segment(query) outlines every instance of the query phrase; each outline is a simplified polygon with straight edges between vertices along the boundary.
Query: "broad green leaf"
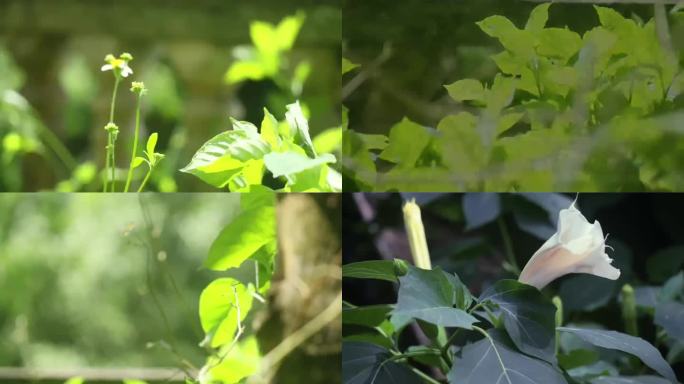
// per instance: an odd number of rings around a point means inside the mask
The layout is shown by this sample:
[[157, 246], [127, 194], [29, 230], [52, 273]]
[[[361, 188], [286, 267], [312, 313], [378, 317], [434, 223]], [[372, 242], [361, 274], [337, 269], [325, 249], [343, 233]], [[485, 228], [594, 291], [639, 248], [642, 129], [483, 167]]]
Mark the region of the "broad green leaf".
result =
[[296, 15], [286, 17], [277, 25], [276, 30], [278, 48], [283, 51], [288, 51], [292, 48], [302, 26], [305, 20], [305, 14], [298, 11]]
[[309, 169], [317, 167], [323, 164], [333, 163], [337, 162], [335, 156], [331, 154], [323, 154], [315, 158], [311, 158], [295, 152], [291, 152], [279, 153], [273, 152], [264, 156], [264, 163], [267, 169], [272, 173], [274, 177], [287, 176], [299, 173]]
[[389, 139], [387, 136], [378, 134], [367, 134], [355, 133], [361, 140], [365, 146], [369, 150], [384, 150], [389, 144]]
[[[229, 384], [240, 383], [242, 379], [250, 376], [257, 372], [261, 356], [257, 339], [253, 335], [241, 341], [237, 344], [228, 352], [225, 350], [219, 351], [218, 356], [214, 356], [208, 359], [205, 367], [211, 367], [210, 369], [201, 371], [199, 378], [200, 384], [209, 384], [219, 382]], [[222, 359], [219, 357], [226, 353], [229, 353]]]
[[[63, 384], [82, 384], [84, 383], [84, 379], [81, 377], [73, 377], [69, 379]], [[123, 381], [126, 382], [126, 380]]]
[[591, 381], [591, 384], [672, 384], [671, 382], [662, 378], [654, 376], [602, 376], [596, 378]]
[[344, 308], [342, 318], [344, 324], [350, 324], [361, 325], [371, 327], [376, 327], [383, 323], [387, 318], [392, 309], [392, 305], [373, 305], [369, 306], [365, 306], [350, 308]]
[[667, 280], [663, 286], [658, 296], [659, 301], [672, 301], [677, 300], [684, 297], [684, 272], [681, 271], [675, 275]]
[[342, 380], [344, 384], [420, 384], [424, 382], [404, 364], [393, 362], [388, 359], [392, 356], [388, 350], [379, 346], [362, 342], [344, 342], [342, 348]]
[[315, 149], [317, 153], [330, 153], [336, 151], [341, 148], [342, 144], [342, 136], [343, 136], [341, 127], [337, 127], [328, 129], [318, 134], [313, 140], [313, 144]]
[[149, 137], [146, 144], [146, 148], [148, 156], [153, 156], [155, 152], [157, 142], [158, 138], [158, 133], [154, 131]]
[[224, 270], [238, 267], [246, 260], [252, 256], [261, 248], [274, 242], [276, 237], [275, 208], [271, 205], [264, 205], [241, 211], [239, 215], [233, 219], [230, 224], [225, 227], [211, 245], [208, 256], [204, 263], [205, 267], [215, 270]]
[[668, 302], [660, 303], [656, 306], [654, 323], [664, 328], [668, 335], [681, 341], [684, 342], [684, 304], [672, 301], [674, 302]]
[[500, 195], [493, 193], [468, 193], [463, 195], [462, 206], [463, 204], [463, 210], [466, 221], [466, 229], [475, 229], [487, 224], [497, 219], [501, 213], [501, 206]]
[[555, 364], [555, 306], [534, 287], [512, 280], [500, 280], [484, 292], [480, 297], [480, 301], [487, 301], [497, 304], [502, 313], [505, 329], [518, 349], [524, 353]]
[[252, 305], [254, 288], [251, 284], [247, 286], [232, 278], [219, 278], [210, 283], [201, 293], [199, 303], [199, 314], [202, 328], [207, 335], [207, 338], [210, 342], [210, 346], [215, 348], [232, 341], [238, 329], [238, 317], [241, 324], [246, 317], [250, 310]]
[[445, 86], [451, 98], [459, 102], [468, 101], [484, 101], [484, 95], [485, 91], [483, 85], [478, 80], [472, 79], [464, 79]]
[[364, 261], [343, 265], [343, 277], [348, 278], [358, 278], [383, 280], [393, 282], [398, 282], [395, 272], [393, 261], [381, 260], [373, 260], [371, 261]]
[[303, 147], [308, 155], [313, 158], [317, 157], [317, 155], [310, 136], [308, 121], [304, 115], [298, 100], [297, 102], [287, 105], [286, 119], [293, 132], [295, 132], [294, 137], [299, 140], [299, 144]]
[[342, 65], [342, 75], [346, 74], [347, 73], [360, 66], [357, 64], [353, 63], [349, 60], [343, 57], [341, 65]]
[[454, 363], [448, 374], [449, 383], [468, 384], [500, 383], [511, 384], [568, 384], [562, 374], [547, 363], [527, 356], [517, 352], [494, 339], [485, 338], [477, 342], [464, 347], [459, 358]]
[[248, 132], [237, 130], [231, 130], [218, 135], [208, 141], [197, 151], [188, 165], [180, 171], [189, 173], [216, 187], [222, 187], [226, 185], [232, 176], [241, 170], [247, 160], [260, 158], [270, 150], [268, 144], [259, 137], [251, 137]]
[[425, 127], [413, 122], [406, 118], [401, 121], [390, 129], [389, 140], [389, 145], [379, 154], [380, 158], [397, 164], [403, 167], [414, 167], [430, 141], [430, 134]]
[[526, 24], [525, 29], [530, 31], [537, 32], [541, 31], [545, 27], [549, 17], [548, 13], [551, 3], [545, 3], [537, 6], [533, 9], [529, 18]]
[[530, 31], [518, 29], [510, 20], [503, 16], [495, 15], [487, 18], [477, 23], [477, 24], [486, 34], [499, 40], [502, 46], [511, 52], [527, 60], [532, 59], [535, 54], [534, 48], [535, 40], [534, 34]]
[[267, 54], [275, 54], [279, 49], [279, 41], [275, 27], [270, 23], [259, 21], [250, 22], [250, 36], [253, 43], [259, 52]]
[[617, 350], [631, 354], [639, 358], [645, 364], [669, 380], [676, 382], [676, 378], [672, 369], [664, 359], [658, 350], [646, 341], [640, 338], [621, 333], [614, 331], [591, 329], [587, 329], [568, 327], [558, 327], [557, 330], [563, 332], [568, 332], [591, 344], [604, 348]]
[[579, 51], [582, 45], [582, 39], [579, 34], [568, 29], [554, 28], [548, 28], [540, 31], [537, 35], [539, 42], [537, 49], [539, 53], [544, 56], [557, 58], [566, 61]]
[[445, 272], [438, 267], [432, 270], [425, 270], [410, 266], [407, 275], [399, 277], [400, 285], [396, 307], [392, 312], [392, 316], [402, 319], [419, 319], [437, 325], [472, 329], [472, 324], [479, 321], [465, 311], [472, 302], [472, 298], [468, 290], [456, 276]]

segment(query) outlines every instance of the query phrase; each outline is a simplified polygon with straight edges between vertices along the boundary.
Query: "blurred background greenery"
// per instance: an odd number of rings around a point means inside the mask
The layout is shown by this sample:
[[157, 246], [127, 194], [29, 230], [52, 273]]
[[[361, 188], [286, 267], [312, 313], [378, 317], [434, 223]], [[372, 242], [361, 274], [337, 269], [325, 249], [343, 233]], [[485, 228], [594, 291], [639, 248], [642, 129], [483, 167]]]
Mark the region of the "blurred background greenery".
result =
[[[402, 206], [403, 202], [415, 198], [421, 209], [432, 265], [457, 274], [475, 296], [499, 279], [517, 279], [514, 269], [522, 269], [532, 255], [556, 230], [559, 210], [569, 207], [576, 195], [547, 193], [500, 194], [491, 193], [470, 194], [355, 193], [343, 195], [343, 265], [366, 260], [391, 260], [397, 257], [411, 262], [410, 247], [405, 233]], [[679, 376], [684, 372], [684, 339], [677, 324], [682, 324], [682, 315], [673, 315], [670, 323], [654, 321], [654, 309], [660, 301], [673, 300], [680, 309], [684, 299], [684, 242], [681, 235], [684, 231], [684, 225], [679, 218], [684, 214], [684, 194], [579, 194], [576, 206], [590, 222], [599, 221], [610, 248], [605, 251], [614, 260], [613, 265], [621, 270], [621, 277], [615, 281], [584, 274], [570, 274], [557, 279], [542, 291], [548, 298], [558, 294], [562, 299], [564, 308], [564, 324], [575, 324], [627, 332], [621, 311], [622, 285], [631, 284], [634, 288], [638, 313], [638, 335], [658, 346]], [[396, 301], [396, 286], [383, 281], [360, 279], [345, 279], [343, 283], [344, 300], [355, 305], [385, 304]], [[595, 361], [575, 374], [589, 377], [598, 372], [616, 372], [616, 354], [601, 354], [602, 361]], [[420, 332], [404, 332], [401, 341], [409, 345], [424, 341]], [[359, 330], [350, 328], [342, 336], [352, 335]]]
[[[144, 81], [149, 92], [144, 100], [143, 137], [159, 131], [159, 149], [167, 155], [152, 181], [152, 188], [163, 192], [212, 190], [194, 176], [179, 173], [202, 143], [230, 127], [229, 116], [259, 124], [266, 106], [278, 119], [284, 119], [285, 105], [300, 99], [310, 114], [312, 136], [340, 124], [339, 93], [341, 14], [339, 0], [257, 0], [248, 2], [233, 0], [165, 1], [157, 0], [123, 0], [112, 2], [85, 0], [44, 0], [40, 1], [2, 0], [0, 4], [0, 176], [0, 191], [31, 191], [57, 188], [61, 190], [99, 190], [96, 172], [104, 166], [105, 131], [113, 83], [112, 74], [100, 72], [105, 54], [130, 52], [136, 59], [130, 64], [135, 73], [120, 86], [116, 118], [121, 130], [117, 148], [118, 167], [127, 166], [131, 147], [136, 98], [128, 90], [130, 80]], [[228, 68], [239, 62], [249, 62], [255, 55], [250, 37], [250, 22], [263, 21], [276, 25], [284, 18], [293, 15], [304, 17], [302, 27], [291, 51], [281, 52], [279, 70], [276, 74], [228, 76]]]
[[198, 346], [203, 337], [197, 313], [199, 294], [215, 276], [200, 267], [213, 240], [239, 210], [239, 194], [146, 194], [140, 197], [128, 195], [106, 197], [98, 194], [1, 194], [0, 199], [0, 366], [46, 368], [120, 367], [181, 367], [180, 356], [196, 366], [203, 366], [207, 352]]

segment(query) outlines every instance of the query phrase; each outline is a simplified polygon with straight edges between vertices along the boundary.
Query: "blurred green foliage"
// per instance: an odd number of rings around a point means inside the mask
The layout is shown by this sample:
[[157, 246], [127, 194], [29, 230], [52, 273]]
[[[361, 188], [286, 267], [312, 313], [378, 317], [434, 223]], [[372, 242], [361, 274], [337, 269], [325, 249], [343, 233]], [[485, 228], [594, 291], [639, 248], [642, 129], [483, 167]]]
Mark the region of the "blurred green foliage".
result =
[[226, 223], [230, 222], [239, 209], [239, 196], [227, 194], [185, 194], [106, 197], [92, 194], [49, 194], [33, 195], [3, 194], [0, 198], [0, 365], [53, 368], [97, 366], [109, 367], [182, 366], [177, 356], [181, 356], [199, 367], [205, 360], [205, 351], [198, 346], [203, 337], [197, 314], [199, 294], [211, 278], [207, 273], [198, 269], [212, 242]]

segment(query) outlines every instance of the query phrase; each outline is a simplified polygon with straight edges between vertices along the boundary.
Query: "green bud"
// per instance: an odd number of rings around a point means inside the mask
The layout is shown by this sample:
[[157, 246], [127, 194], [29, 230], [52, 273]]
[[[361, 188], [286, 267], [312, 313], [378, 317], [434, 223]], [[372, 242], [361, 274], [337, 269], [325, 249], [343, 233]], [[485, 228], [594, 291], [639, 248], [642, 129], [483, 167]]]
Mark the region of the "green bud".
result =
[[104, 60], [105, 62], [110, 63], [111, 63], [117, 59], [111, 54], [107, 54]]
[[637, 316], [636, 307], [636, 303], [634, 291], [633, 287], [629, 284], [625, 284], [622, 288], [621, 293], [622, 303], [621, 301], [622, 309], [622, 314], [625, 326], [625, 329], [627, 333], [634, 336], [638, 336]]
[[130, 90], [134, 93], [139, 94], [137, 95], [141, 96], [147, 93], [147, 90], [143, 82], [133, 82], [132, 81]]
[[117, 125], [112, 122], [109, 122], [104, 128], [107, 132], [112, 133], [118, 133], [119, 129]]
[[395, 275], [398, 276], [405, 276], [408, 272], [408, 265], [405, 260], [398, 259], [394, 259], [394, 267]]
[[120, 55], [120, 59], [127, 61], [131, 61], [133, 60], [133, 56], [129, 53], [125, 52]]
[[[552, 302], [556, 308], [555, 319], [555, 324], [556, 328], [563, 326], [563, 306], [561, 298], [558, 296], [553, 296]], [[555, 333], [555, 351], [556, 355], [558, 354], [560, 345], [560, 335], [557, 330]]]

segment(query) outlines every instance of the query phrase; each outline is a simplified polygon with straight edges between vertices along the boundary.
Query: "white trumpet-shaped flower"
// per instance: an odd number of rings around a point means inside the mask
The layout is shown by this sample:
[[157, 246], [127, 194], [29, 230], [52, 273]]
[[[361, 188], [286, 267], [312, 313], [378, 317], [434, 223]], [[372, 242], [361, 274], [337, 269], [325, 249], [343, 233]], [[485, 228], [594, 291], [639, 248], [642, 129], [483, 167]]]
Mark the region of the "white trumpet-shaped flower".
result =
[[520, 275], [519, 282], [534, 286], [540, 289], [559, 277], [571, 273], [586, 273], [613, 280], [618, 279], [621, 271], [611, 265], [612, 260], [605, 252], [606, 246], [604, 236], [599, 222], [589, 223], [573, 203], [569, 208], [560, 211], [557, 232], [547, 240], [528, 262]]

